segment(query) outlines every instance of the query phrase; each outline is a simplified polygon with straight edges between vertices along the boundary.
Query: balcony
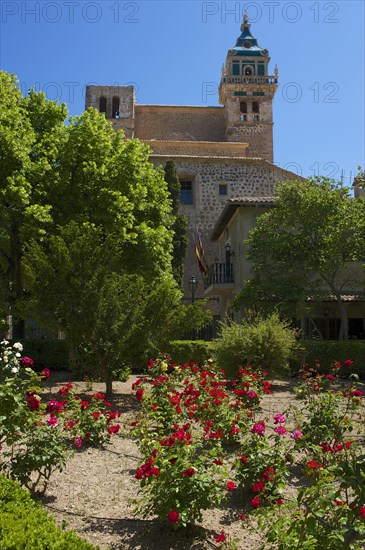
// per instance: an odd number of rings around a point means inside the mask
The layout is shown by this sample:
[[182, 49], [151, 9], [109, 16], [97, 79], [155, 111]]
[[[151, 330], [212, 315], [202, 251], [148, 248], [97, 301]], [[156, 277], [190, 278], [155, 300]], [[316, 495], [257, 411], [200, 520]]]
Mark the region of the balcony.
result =
[[227, 263], [215, 262], [209, 267], [208, 274], [205, 280], [205, 296], [212, 295], [225, 295], [233, 293], [234, 287], [234, 269], [232, 263]]
[[224, 76], [220, 82], [228, 84], [263, 84], [278, 85], [278, 78], [275, 76], [256, 76], [239, 75], [235, 76]]

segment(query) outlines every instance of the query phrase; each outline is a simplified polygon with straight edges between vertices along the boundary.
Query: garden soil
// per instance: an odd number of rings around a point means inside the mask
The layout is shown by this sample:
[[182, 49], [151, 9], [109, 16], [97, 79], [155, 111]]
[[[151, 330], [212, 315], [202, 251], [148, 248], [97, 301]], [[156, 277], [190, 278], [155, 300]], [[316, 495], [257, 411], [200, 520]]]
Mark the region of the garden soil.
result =
[[[139, 482], [134, 478], [135, 471], [140, 463], [140, 455], [135, 441], [128, 436], [116, 434], [103, 449], [93, 449], [77, 450], [62, 472], [53, 473], [44, 495], [39, 498], [51, 515], [67, 530], [72, 530], [102, 550], [154, 549], [158, 550], [177, 549], [181, 550], [218, 548], [219, 544], [214, 539], [223, 529], [231, 541], [238, 538], [236, 542], [238, 550], [255, 550], [263, 541], [258, 530], [249, 529], [238, 517], [248, 509], [242, 494], [237, 489], [229, 494], [229, 498], [223, 508], [203, 511], [203, 521], [192, 528], [173, 531], [168, 523], [152, 517], [147, 519], [134, 515], [130, 499], [138, 498]], [[114, 406], [122, 411], [121, 421], [126, 433], [138, 410], [139, 405], [131, 388], [137, 377], [131, 376], [128, 382], [114, 382], [114, 396], [112, 402]], [[295, 382], [274, 382], [272, 393], [263, 398], [263, 415], [268, 416], [285, 411], [295, 399], [293, 388]], [[47, 384], [47, 393], [55, 394], [65, 381], [70, 381], [69, 373], [53, 373]], [[75, 390], [80, 396], [87, 398], [93, 391], [104, 391], [104, 384], [94, 384], [92, 392], [88, 392], [84, 382], [73, 382]], [[299, 483], [299, 479], [292, 479], [293, 486]]]

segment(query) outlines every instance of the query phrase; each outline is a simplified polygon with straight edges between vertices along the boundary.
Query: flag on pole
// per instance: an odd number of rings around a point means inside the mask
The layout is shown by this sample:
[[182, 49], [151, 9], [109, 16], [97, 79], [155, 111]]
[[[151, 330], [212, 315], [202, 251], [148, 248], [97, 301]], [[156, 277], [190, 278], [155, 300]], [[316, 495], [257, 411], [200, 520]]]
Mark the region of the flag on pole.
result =
[[197, 231], [195, 236], [194, 243], [194, 247], [197, 260], [199, 269], [202, 274], [206, 277], [208, 276], [208, 265], [205, 258], [205, 253], [201, 238], [199, 233]]

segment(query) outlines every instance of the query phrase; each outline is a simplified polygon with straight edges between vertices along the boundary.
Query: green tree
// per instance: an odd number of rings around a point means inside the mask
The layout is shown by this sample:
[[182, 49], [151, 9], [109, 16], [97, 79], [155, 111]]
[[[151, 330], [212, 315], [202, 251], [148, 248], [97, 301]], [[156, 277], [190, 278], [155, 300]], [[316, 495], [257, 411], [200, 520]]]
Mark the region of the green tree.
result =
[[42, 243], [35, 243], [25, 259], [26, 271], [32, 296], [28, 306], [43, 324], [54, 329], [63, 329], [67, 335], [71, 350], [71, 359], [77, 370], [101, 377], [105, 382], [108, 397], [112, 394], [112, 372], [127, 367], [143, 367], [148, 357], [162, 349], [170, 338], [185, 332], [190, 324], [197, 327], [207, 322], [207, 314], [199, 303], [187, 308], [181, 305], [181, 292], [169, 273], [154, 279], [124, 271], [119, 259], [121, 243], [111, 234], [105, 235], [103, 228], [86, 222], [81, 225], [73, 221], [60, 228], [58, 235], [52, 235]]
[[181, 186], [174, 162], [172, 161], [168, 161], [165, 166], [164, 170], [165, 174], [165, 180], [168, 185], [168, 190], [170, 194], [172, 202], [172, 208], [175, 219], [173, 226], [174, 235], [173, 240], [172, 265], [174, 278], [179, 286], [182, 287], [183, 275], [183, 269], [187, 248], [188, 241], [187, 232], [188, 219], [185, 215], [179, 212]]
[[331, 294], [336, 300], [341, 321], [339, 340], [347, 339], [347, 321], [346, 306], [342, 298], [343, 291], [350, 288], [359, 289], [363, 281], [363, 273], [357, 263], [364, 255], [365, 229], [365, 202], [363, 198], [353, 199], [346, 189], [328, 179], [322, 178], [315, 180], [284, 182], [277, 189], [277, 199], [274, 209], [258, 218], [256, 227], [252, 230], [246, 243], [248, 250], [247, 256], [252, 262], [253, 278], [245, 283], [243, 290], [236, 300], [236, 307], [250, 307], [255, 303], [268, 309], [278, 307], [282, 312], [300, 317], [306, 306], [308, 297], [319, 300], [326, 299]]
[[[147, 295], [163, 281], [171, 279], [172, 224], [174, 220], [171, 210], [171, 203], [161, 169], [155, 169], [148, 159], [150, 149], [137, 140], [124, 140], [122, 132], [114, 132], [106, 118], [92, 108], [73, 120], [65, 130], [65, 134], [53, 175], [53, 182], [48, 195], [56, 231], [40, 240], [33, 239], [28, 245], [24, 260], [31, 297], [26, 310], [46, 325], [63, 329], [69, 339], [74, 355], [82, 349], [92, 351], [99, 370], [103, 370], [108, 392], [111, 393], [111, 372], [116, 362], [121, 361], [120, 350], [126, 351], [121, 342], [126, 341], [132, 327], [141, 323], [143, 305]], [[113, 296], [113, 291], [119, 284], [122, 288]], [[106, 316], [101, 311], [114, 312]]]
[[25, 244], [32, 238], [40, 238], [51, 220], [49, 203], [47, 201], [47, 187], [51, 182], [57, 158], [58, 146], [62, 139], [67, 111], [64, 105], [60, 106], [46, 99], [44, 94], [31, 93], [25, 99], [16, 85], [16, 77], [5, 72], [0, 72], [0, 250], [0, 282], [6, 309], [10, 308], [13, 316], [13, 338], [24, 338], [24, 318], [18, 306], [24, 297], [24, 287], [21, 268], [22, 256]]

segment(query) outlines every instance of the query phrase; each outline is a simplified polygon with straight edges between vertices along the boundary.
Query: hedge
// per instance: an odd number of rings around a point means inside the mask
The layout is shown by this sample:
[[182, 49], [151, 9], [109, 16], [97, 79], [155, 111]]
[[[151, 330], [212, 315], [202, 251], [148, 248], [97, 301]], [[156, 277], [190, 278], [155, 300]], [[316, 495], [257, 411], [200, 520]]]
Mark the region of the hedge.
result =
[[55, 521], [43, 508], [40, 504], [34, 501], [26, 490], [22, 489], [18, 483], [0, 475], [0, 549], [5, 550], [95, 550], [99, 548], [85, 541], [72, 532], [67, 532], [58, 527]]
[[177, 340], [169, 343], [165, 351], [171, 356], [172, 362], [179, 364], [182, 364], [195, 361], [200, 363], [210, 358], [214, 355], [214, 342], [199, 340]]
[[351, 371], [359, 375], [360, 377], [365, 378], [365, 342], [347, 341], [321, 341], [305, 340], [300, 343], [305, 347], [302, 358], [310, 367], [314, 367], [316, 359], [319, 359], [321, 366], [321, 372], [327, 373], [329, 366], [335, 359], [343, 363], [346, 359], [352, 359], [353, 363], [351, 367]]
[[23, 347], [23, 355], [31, 357], [34, 361], [36, 370], [41, 370], [46, 367], [52, 370], [69, 370], [69, 353], [67, 340], [21, 340]]

